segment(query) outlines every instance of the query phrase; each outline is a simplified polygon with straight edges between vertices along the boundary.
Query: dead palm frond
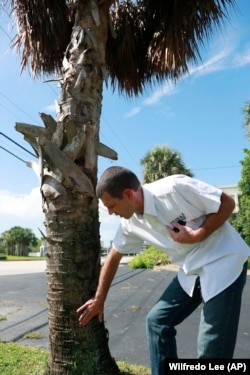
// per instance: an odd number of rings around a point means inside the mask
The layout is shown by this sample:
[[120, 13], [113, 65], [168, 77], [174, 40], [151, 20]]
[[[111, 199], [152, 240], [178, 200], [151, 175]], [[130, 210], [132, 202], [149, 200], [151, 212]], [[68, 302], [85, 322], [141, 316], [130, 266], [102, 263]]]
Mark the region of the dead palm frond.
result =
[[18, 23], [17, 26], [17, 35], [14, 44], [21, 53], [22, 58], [21, 63], [21, 69], [30, 65], [32, 73], [35, 75], [42, 73], [51, 73], [61, 69], [63, 55], [69, 42], [72, 25], [69, 10], [65, 0], [45, 0], [41, 1], [37, 0], [12, 0], [12, 7], [16, 14]]
[[112, 86], [115, 86], [117, 82], [120, 91], [135, 92], [136, 94], [142, 90], [142, 82], [149, 80], [152, 74], [153, 73], [147, 70], [147, 57], [148, 43], [145, 14], [146, 10], [142, 4], [136, 4], [132, 1], [126, 1], [111, 11], [111, 16], [113, 28], [115, 34], [110, 33], [107, 44], [106, 55], [106, 60], [110, 75]]
[[149, 0], [134, 1], [128, 0], [120, 4], [118, 8], [113, 9], [111, 13], [116, 39], [110, 34], [107, 49], [107, 60], [113, 85], [118, 84], [119, 91], [125, 91], [129, 94], [137, 94], [143, 91], [145, 85], [160, 81], [165, 78], [176, 79], [181, 75], [188, 72], [188, 63], [196, 63], [200, 58], [199, 48], [206, 42], [215, 27], [220, 27], [227, 14], [227, 8], [235, 4], [235, 0], [165, 0], [161, 1]]

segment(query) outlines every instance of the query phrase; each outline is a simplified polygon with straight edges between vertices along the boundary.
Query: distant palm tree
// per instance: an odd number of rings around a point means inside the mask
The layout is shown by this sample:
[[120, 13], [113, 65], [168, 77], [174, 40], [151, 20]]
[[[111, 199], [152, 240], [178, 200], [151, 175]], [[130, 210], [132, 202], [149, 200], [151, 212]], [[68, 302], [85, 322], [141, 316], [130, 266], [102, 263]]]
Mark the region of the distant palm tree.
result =
[[148, 151], [145, 156], [141, 159], [140, 163], [144, 166], [143, 177], [144, 182], [147, 183], [151, 182], [170, 175], [177, 174], [184, 174], [192, 177], [193, 175], [190, 170], [191, 169], [186, 168], [184, 163], [181, 158], [181, 154], [177, 151], [170, 148], [166, 146], [157, 146], [152, 150]]
[[2, 233], [2, 239], [5, 243], [8, 250], [8, 255], [23, 256], [27, 256], [28, 254], [29, 247], [37, 244], [37, 239], [33, 232], [32, 233], [31, 229], [19, 227], [20, 226], [16, 226], [14, 227], [13, 227], [9, 230]]
[[[199, 48], [208, 38], [215, 27], [221, 24], [234, 0], [158, 0], [125, 1], [113, 0], [10, 0], [16, 16], [17, 34], [15, 45], [20, 50], [22, 70], [29, 65], [32, 75], [49, 75], [50, 79], [60, 83], [61, 88], [56, 119], [41, 113], [44, 127], [17, 123], [16, 128], [32, 146], [39, 157], [42, 195], [46, 230], [50, 353], [47, 374], [112, 375], [118, 373], [118, 369], [109, 352], [105, 326], [95, 319], [86, 327], [79, 327], [75, 309], [95, 294], [100, 268], [100, 251], [98, 205], [95, 194], [98, 155], [117, 160], [117, 153], [99, 142], [99, 130], [102, 101], [103, 83], [108, 81], [122, 93], [132, 97], [142, 93], [147, 84], [157, 84], [166, 79], [175, 80], [188, 71], [188, 63], [196, 63], [200, 59]], [[57, 77], [50, 78], [57, 72]]]

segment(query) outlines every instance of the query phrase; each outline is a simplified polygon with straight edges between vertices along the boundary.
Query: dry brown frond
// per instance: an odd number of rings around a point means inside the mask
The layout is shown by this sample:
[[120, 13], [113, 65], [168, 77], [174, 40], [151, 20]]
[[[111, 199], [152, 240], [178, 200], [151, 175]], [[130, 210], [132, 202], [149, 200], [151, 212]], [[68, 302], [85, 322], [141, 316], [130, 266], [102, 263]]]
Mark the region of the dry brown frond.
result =
[[117, 81], [118, 83], [119, 89], [128, 93], [133, 92], [137, 94], [143, 90], [143, 83], [148, 73], [146, 60], [148, 45], [145, 35], [147, 31], [145, 28], [145, 10], [142, 6], [138, 6], [131, 1], [126, 1], [111, 11], [111, 16], [115, 33], [115, 39], [110, 33], [108, 40], [106, 54], [106, 61], [108, 66], [112, 84], [114, 87]]
[[32, 73], [35, 75], [42, 73], [51, 73], [61, 68], [63, 55], [70, 39], [71, 27], [72, 27], [68, 8], [65, 0], [45, 0], [41, 1], [37, 0], [13, 0], [12, 5], [13, 9], [16, 14], [17, 24], [17, 35], [15, 39], [14, 44], [22, 55], [21, 65], [22, 71], [25, 66], [30, 65]]
[[234, 5], [235, 0], [161, 0], [143, 0], [135, 2], [130, 0], [126, 0], [111, 11], [111, 17], [116, 35], [115, 40], [110, 32], [107, 48], [107, 62], [110, 72], [112, 86], [117, 84], [120, 92], [124, 91], [129, 95], [136, 95], [141, 92], [146, 84], [152, 84], [167, 78], [175, 80], [183, 74], [188, 72], [188, 64], [196, 62], [201, 59], [199, 49], [207, 40], [215, 28], [220, 26], [227, 15], [227, 8]]

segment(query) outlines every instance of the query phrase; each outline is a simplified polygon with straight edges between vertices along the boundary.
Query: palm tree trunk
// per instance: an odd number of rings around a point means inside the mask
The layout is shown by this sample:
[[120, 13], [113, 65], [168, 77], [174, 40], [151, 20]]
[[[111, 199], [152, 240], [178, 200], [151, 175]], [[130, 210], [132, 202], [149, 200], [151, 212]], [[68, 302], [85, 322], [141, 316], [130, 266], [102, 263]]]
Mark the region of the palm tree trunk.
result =
[[47, 254], [48, 298], [49, 317], [50, 351], [47, 374], [78, 374], [89, 375], [102, 374], [109, 375], [117, 373], [116, 366], [110, 355], [104, 325], [95, 319], [86, 327], [80, 327], [78, 323], [78, 317], [75, 312], [82, 303], [94, 295], [98, 279], [100, 264], [100, 257], [99, 228], [96, 201], [90, 202], [83, 200], [81, 194], [75, 194], [65, 189], [60, 195], [60, 199], [54, 202], [57, 213], [55, 218], [53, 209], [46, 214], [47, 238], [48, 243]]
[[[66, 186], [57, 179], [55, 185], [59, 184], [58, 188], [59, 195], [48, 194], [46, 188], [43, 190], [46, 204], [45, 208], [48, 243], [48, 292], [50, 339], [51, 352], [48, 364], [49, 374], [64, 374], [109, 375], [118, 373], [117, 367], [110, 355], [104, 324], [95, 319], [86, 327], [80, 327], [78, 323], [78, 317], [75, 312], [77, 307], [95, 294], [100, 270], [100, 243], [99, 234], [98, 203], [91, 191], [77, 192], [76, 186], [70, 187]], [[67, 155], [78, 167], [79, 171], [90, 184], [94, 192], [97, 176], [97, 147], [99, 140], [99, 126], [101, 110], [103, 75], [107, 29], [107, 15], [101, 15], [95, 1], [87, 2], [82, 0], [77, 8], [71, 42], [67, 49], [64, 60], [63, 71], [62, 89], [57, 117], [57, 133]]]
[[[108, 12], [98, 8], [96, 0], [86, 1], [76, 1], [75, 20], [70, 43], [66, 51], [63, 63], [62, 76], [60, 80], [62, 90], [59, 101], [56, 121], [49, 116], [42, 113], [45, 129], [24, 124], [17, 124], [16, 129], [24, 133], [39, 155], [41, 168], [41, 188], [45, 218], [47, 251], [48, 303], [49, 319], [50, 353], [46, 374], [51, 375], [61, 374], [102, 375], [114, 375], [120, 372], [110, 353], [104, 324], [95, 319], [86, 327], [79, 326], [76, 310], [86, 300], [94, 296], [98, 281], [100, 266], [100, 251], [98, 203], [94, 193], [97, 179], [97, 159], [98, 153], [115, 159], [115, 153], [99, 143], [99, 125], [101, 112], [102, 88], [105, 71], [105, 52], [108, 24]], [[38, 138], [38, 146], [34, 143]]]

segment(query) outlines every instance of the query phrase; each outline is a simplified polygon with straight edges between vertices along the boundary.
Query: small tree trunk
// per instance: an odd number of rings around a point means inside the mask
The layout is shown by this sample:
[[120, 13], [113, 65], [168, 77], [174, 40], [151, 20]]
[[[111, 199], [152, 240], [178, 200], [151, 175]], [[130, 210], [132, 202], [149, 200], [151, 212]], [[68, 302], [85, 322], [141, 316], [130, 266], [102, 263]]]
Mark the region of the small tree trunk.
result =
[[104, 324], [95, 319], [86, 327], [79, 327], [76, 310], [81, 304], [95, 294], [100, 268], [100, 252], [99, 229], [97, 210], [97, 202], [94, 198], [92, 202], [84, 200], [81, 194], [74, 194], [60, 186], [60, 193], [55, 200], [48, 201], [48, 195], [46, 201], [54, 210], [48, 211], [46, 215], [47, 237], [47, 265], [50, 348], [51, 348], [47, 374], [111, 375], [118, 373], [116, 364], [110, 355]]

